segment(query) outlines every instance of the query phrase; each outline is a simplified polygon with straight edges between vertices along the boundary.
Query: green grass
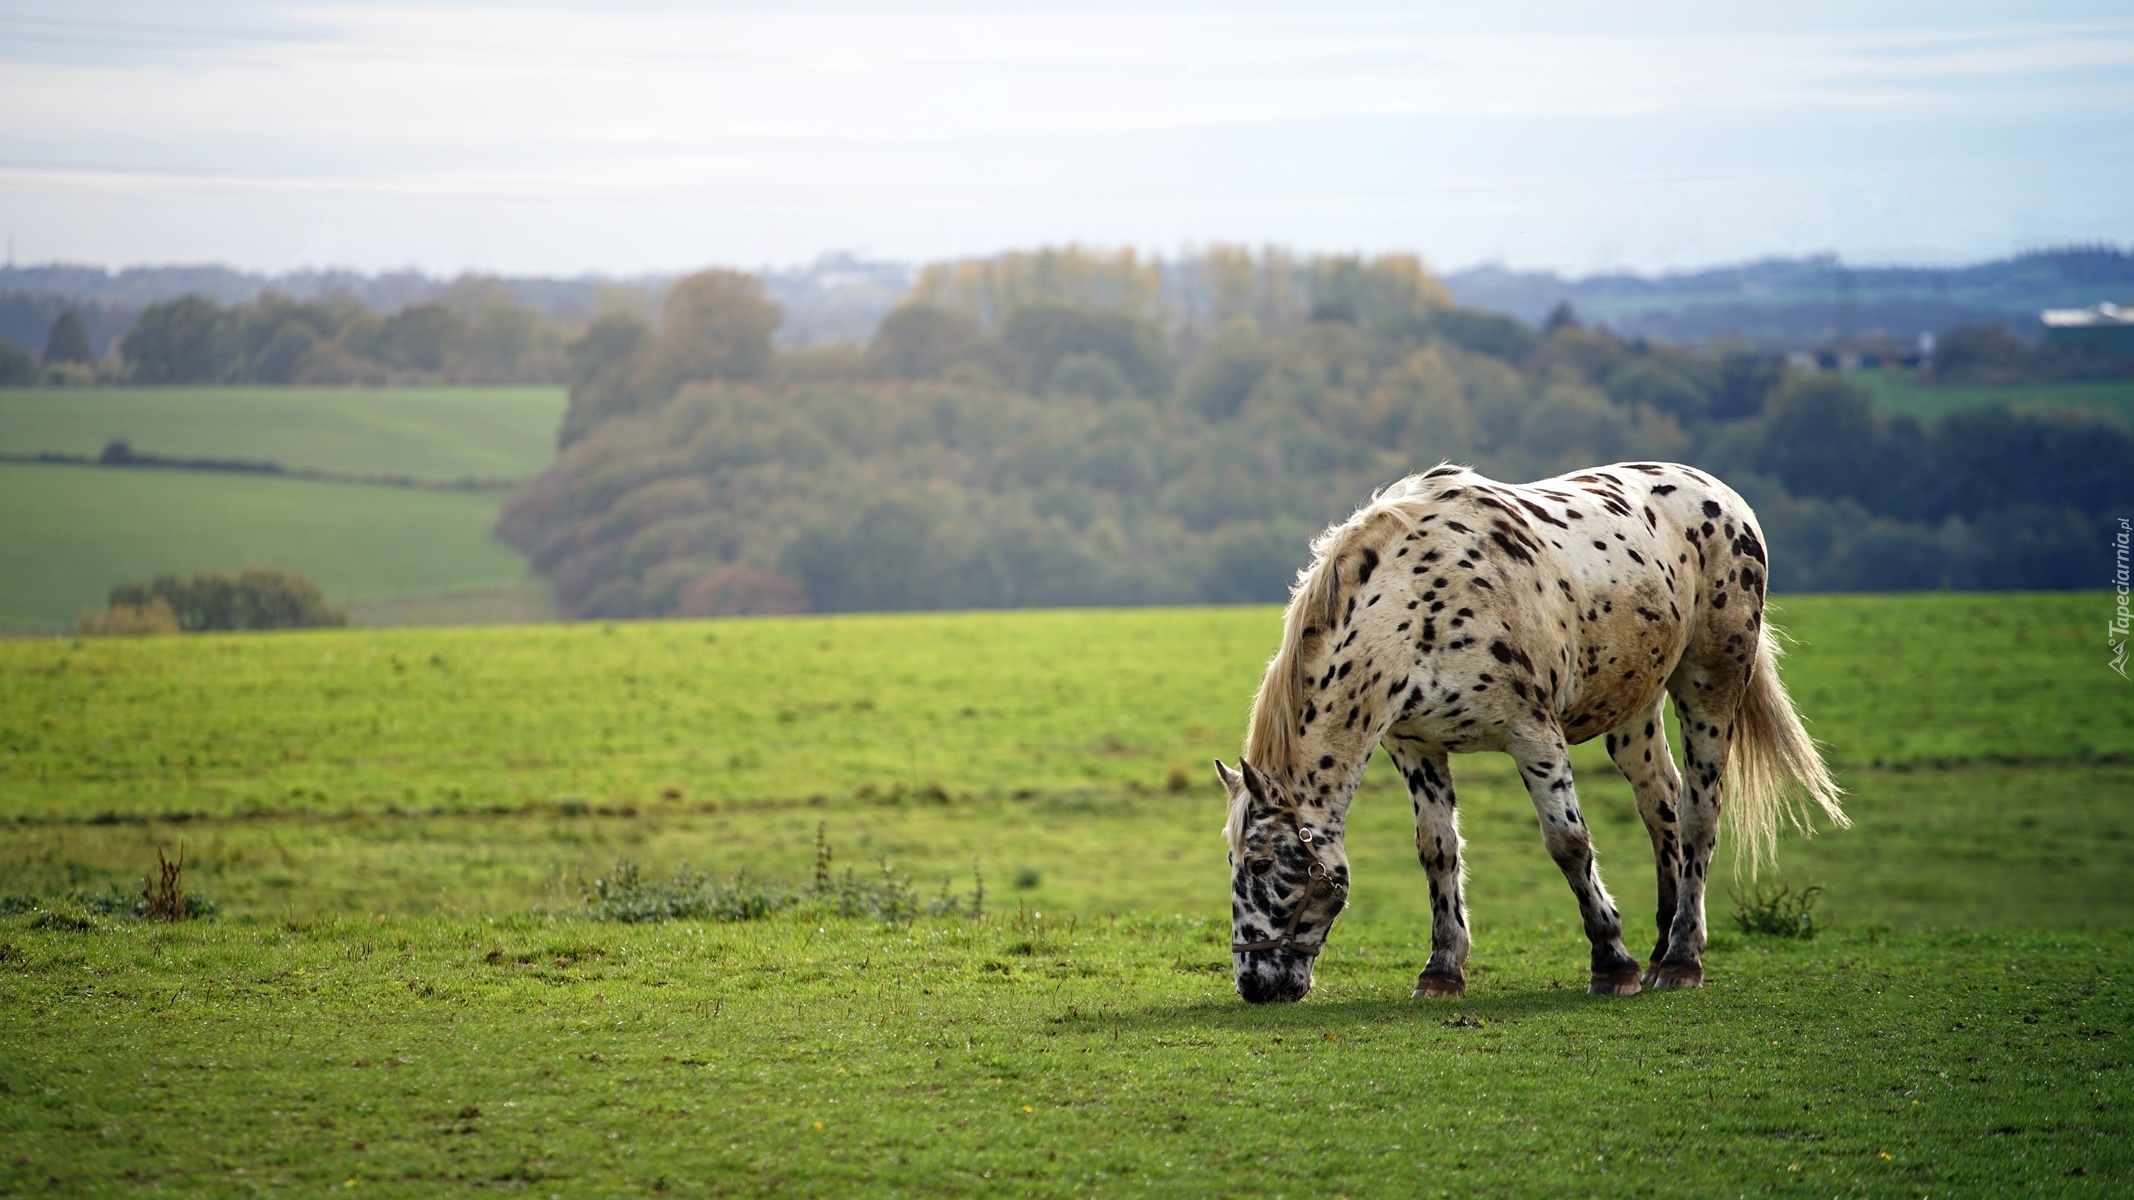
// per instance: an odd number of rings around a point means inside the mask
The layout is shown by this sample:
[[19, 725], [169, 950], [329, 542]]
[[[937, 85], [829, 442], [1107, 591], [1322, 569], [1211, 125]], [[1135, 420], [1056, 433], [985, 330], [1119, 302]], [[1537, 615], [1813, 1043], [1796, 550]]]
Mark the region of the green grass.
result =
[[[1280, 631], [1276, 609], [1247, 607], [796, 618], [0, 644], [0, 817], [84, 818], [97, 814], [379, 813], [394, 810], [478, 812], [574, 799], [594, 806], [651, 805], [670, 788], [690, 803], [788, 803], [849, 798], [1067, 796], [1162, 791], [1174, 775], [1200, 790], [1213, 757], [1234, 752], [1259, 674]], [[1787, 597], [1779, 617], [1799, 641], [1783, 670], [1814, 731], [1845, 765], [2119, 760], [2134, 754], [2134, 703], [2104, 655], [2105, 593]], [[1586, 776], [1606, 771], [1597, 743], [1575, 759]], [[1462, 771], [1503, 770], [1493, 755]]]
[[[415, 1195], [473, 1183], [554, 1194], [1991, 1195], [2114, 1195], [2132, 1184], [2129, 965], [2134, 963], [2134, 701], [2100, 653], [2105, 596], [1788, 597], [1788, 682], [1839, 765], [1854, 828], [1782, 844], [1778, 878], [1827, 888], [1812, 942], [1734, 933], [1725, 848], [1714, 872], [1707, 988], [1619, 1000], [1583, 995], [1585, 950], [1568, 890], [1540, 846], [1530, 804], [1501, 756], [1458, 759], [1476, 946], [1465, 1000], [1407, 1001], [1429, 934], [1404, 798], [1380, 764], [1351, 812], [1352, 902], [1303, 1005], [1249, 1009], [1229, 989], [1220, 795], [1205, 760], [1231, 751], [1280, 620], [1272, 608], [1004, 613], [0, 643], [0, 896], [124, 886], [182, 841], [190, 887], [221, 905], [219, 919], [157, 927], [56, 902], [0, 905], [0, 1191], [60, 1195], [326, 1190]], [[584, 880], [618, 860], [802, 881], [819, 826], [863, 876], [884, 859], [928, 893], [985, 875], [990, 916], [895, 925], [809, 916], [632, 926], [583, 919]], [[1626, 787], [1593, 746], [1576, 752], [1581, 800], [1637, 949], [1650, 934], [1650, 857]]]
[[0, 1119], [9, 1131], [0, 1184], [17, 1193], [64, 1195], [290, 1192], [419, 1195], [476, 1183], [560, 1195], [1602, 1195], [2113, 1195], [2131, 1184], [2129, 936], [1853, 932], [1802, 943], [1720, 936], [1704, 990], [1621, 999], [1586, 997], [1577, 934], [1567, 925], [1516, 930], [1478, 940], [1467, 999], [1413, 1003], [1405, 998], [1423, 951], [1412, 931], [1358, 923], [1323, 961], [1317, 993], [1303, 1005], [1251, 1010], [1230, 996], [1222, 925], [1170, 919], [924, 921], [912, 928], [832, 921], [617, 926], [562, 920], [354, 920], [44, 929], [21, 915], [0, 919]]
[[539, 473], [551, 460], [566, 398], [562, 387], [480, 387], [373, 389], [302, 387], [188, 387], [61, 390], [0, 389], [0, 454], [55, 452], [94, 455], [112, 438], [126, 438], [136, 452], [161, 456], [274, 461], [286, 467], [352, 474], [402, 475], [425, 479], [521, 479]]
[[70, 628], [81, 609], [102, 606], [111, 586], [122, 581], [143, 581], [158, 571], [235, 570], [253, 562], [294, 569], [316, 579], [335, 603], [399, 599], [453, 592], [527, 587], [537, 583], [521, 555], [489, 534], [502, 493], [378, 487], [201, 472], [0, 464], [0, 627]]
[[1934, 385], [1920, 382], [1912, 372], [1900, 370], [1863, 371], [1851, 377], [1872, 391], [1877, 409], [1888, 413], [1909, 415], [1923, 422], [1931, 422], [1958, 410], [1989, 405], [2078, 409], [2115, 417], [2121, 424], [2134, 425], [2134, 380], [2078, 381], [2015, 385]]
[[[185, 850], [191, 885], [233, 914], [438, 914], [467, 918], [576, 904], [580, 883], [625, 858], [660, 876], [683, 864], [725, 875], [740, 869], [789, 882], [806, 877], [818, 822], [826, 824], [840, 863], [871, 874], [883, 858], [925, 890], [968, 889], [975, 860], [997, 902], [1052, 913], [1142, 912], [1216, 918], [1226, 912], [1228, 876], [1220, 837], [1221, 797], [1210, 773], [1186, 791], [892, 803], [841, 798], [821, 804], [649, 801], [623, 815], [548, 803], [498, 814], [317, 816], [298, 814], [195, 821], [71, 821], [12, 826], [0, 849], [0, 888], [46, 894], [137, 884], [159, 847]], [[1846, 772], [1852, 829], [1783, 840], [1774, 877], [1828, 888], [1817, 915], [1844, 924], [2097, 929], [2134, 926], [2134, 821], [2124, 801], [2134, 790], [2134, 766], [2041, 765]], [[1472, 923], [1486, 933], [1570, 915], [1571, 895], [1541, 845], [1529, 800], [1495, 758], [1458, 762]], [[1375, 783], [1354, 804], [1346, 847], [1354, 873], [1354, 913], [1419, 930], [1428, 928], [1427, 889], [1415, 859], [1405, 795]], [[1655, 887], [1649, 849], [1626, 785], [1605, 766], [1582, 772], [1578, 788], [1608, 882], [1635, 940], [1650, 938]], [[1714, 866], [1713, 913], [1732, 912], [1733, 862], [1723, 850]]]

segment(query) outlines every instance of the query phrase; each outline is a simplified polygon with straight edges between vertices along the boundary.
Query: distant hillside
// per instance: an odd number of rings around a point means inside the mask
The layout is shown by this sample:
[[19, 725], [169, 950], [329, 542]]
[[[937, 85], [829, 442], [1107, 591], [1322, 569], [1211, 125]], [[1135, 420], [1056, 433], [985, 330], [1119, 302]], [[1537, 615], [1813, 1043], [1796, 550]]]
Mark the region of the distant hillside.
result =
[[1845, 264], [1834, 256], [1775, 260], [1653, 277], [1622, 274], [1571, 279], [1547, 272], [1519, 272], [1489, 265], [1444, 275], [1444, 282], [1461, 305], [1506, 313], [1536, 325], [1559, 303], [1569, 303], [1582, 321], [1604, 325], [1621, 336], [1692, 344], [1735, 336], [1769, 349], [1805, 348], [1847, 338], [1887, 337], [1905, 341], [1966, 323], [2000, 321], [2027, 337], [2044, 307], [2086, 307], [2102, 300], [2134, 300], [2134, 255], [2107, 245], [2042, 251], [1997, 261], [1952, 268], [1871, 267]]

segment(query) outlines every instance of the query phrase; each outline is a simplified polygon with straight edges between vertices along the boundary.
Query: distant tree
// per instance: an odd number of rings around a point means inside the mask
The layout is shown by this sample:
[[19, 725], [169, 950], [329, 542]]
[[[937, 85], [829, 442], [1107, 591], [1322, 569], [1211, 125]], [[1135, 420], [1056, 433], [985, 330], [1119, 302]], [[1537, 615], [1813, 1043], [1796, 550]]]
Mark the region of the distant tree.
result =
[[1548, 313], [1543, 323], [1542, 330], [1544, 335], [1552, 335], [1564, 329], [1578, 330], [1582, 327], [1569, 300], [1560, 300]]
[[1881, 452], [1882, 432], [1872, 412], [1871, 396], [1862, 388], [1830, 375], [1809, 375], [1790, 380], [1772, 401], [1756, 466], [1776, 476], [1796, 495], [1833, 498], [1854, 496], [1885, 462]]
[[1359, 256], [1328, 256], [1311, 260], [1306, 269], [1306, 287], [1310, 296], [1310, 319], [1375, 324], [1426, 314], [1434, 309], [1451, 307], [1451, 298], [1441, 283], [1429, 274], [1415, 256], [1391, 255], [1366, 261]]
[[933, 515], [915, 503], [893, 499], [878, 502], [859, 515], [858, 521], [839, 531], [817, 528], [802, 532], [782, 555], [781, 568], [802, 582], [815, 611], [908, 611], [938, 607], [948, 595], [947, 565], [937, 540]]
[[1061, 359], [1070, 354], [1094, 354], [1109, 360], [1136, 394], [1146, 397], [1161, 397], [1169, 392], [1170, 362], [1160, 331], [1151, 323], [1125, 313], [1051, 304], [1037, 304], [1015, 309], [1003, 324], [999, 340], [1014, 377], [1026, 390], [1037, 393]]
[[1628, 348], [1606, 331], [1586, 331], [1574, 323], [1556, 325], [1539, 343], [1524, 364], [1528, 371], [1542, 377], [1559, 368], [1569, 369], [1586, 381], [1597, 385], [1632, 357]]
[[119, 342], [120, 355], [135, 382], [151, 384], [187, 384], [216, 382], [224, 378], [230, 364], [226, 313], [212, 301], [195, 295], [148, 306], [134, 327]]
[[0, 387], [30, 386], [36, 382], [39, 376], [36, 360], [26, 351], [7, 343], [0, 343]]
[[249, 374], [253, 381], [263, 383], [286, 384], [297, 380], [308, 357], [322, 339], [305, 324], [291, 322], [277, 329], [252, 362]]
[[1767, 400], [1784, 379], [1784, 364], [1778, 357], [1743, 346], [1722, 349], [1719, 357], [1718, 384], [1711, 406], [1711, 415], [1718, 420], [1730, 420], [1757, 416], [1764, 410]]
[[386, 319], [378, 335], [378, 344], [373, 356], [396, 366], [434, 372], [442, 369], [449, 358], [464, 347], [468, 334], [467, 321], [457, 310], [442, 303], [409, 305]]
[[927, 304], [907, 304], [885, 315], [867, 351], [871, 364], [877, 372], [892, 377], [908, 379], [936, 378], [958, 363], [973, 360], [982, 354], [987, 338], [977, 320], [965, 314]]
[[1273, 366], [1273, 355], [1248, 317], [1237, 317], [1224, 324], [1202, 347], [1180, 381], [1179, 397], [1187, 407], [1211, 420], [1228, 420], [1238, 413], [1253, 390]]
[[1514, 317], [1471, 309], [1447, 307], [1432, 313], [1421, 328], [1425, 333], [1437, 335], [1467, 351], [1488, 355], [1511, 362], [1519, 362], [1532, 352], [1538, 341], [1535, 332]]
[[575, 392], [587, 387], [600, 377], [624, 365], [649, 341], [652, 332], [650, 326], [635, 314], [612, 312], [596, 318], [575, 338], [566, 344], [566, 376], [569, 387]]
[[713, 571], [680, 591], [674, 614], [681, 617], [794, 614], [808, 611], [808, 593], [799, 582], [775, 569], [734, 564]]
[[42, 356], [42, 364], [48, 367], [63, 364], [77, 364], [92, 367], [96, 360], [96, 353], [84, 322], [74, 309], [69, 308], [61, 312], [49, 331]]
[[1994, 322], [1960, 325], [1937, 337], [1931, 361], [1933, 374], [1938, 380], [1967, 382], [2014, 382], [2024, 377], [2033, 357], [2032, 349], [2004, 325]]
[[1050, 397], [1077, 397], [1105, 401], [1117, 399], [1130, 393], [1132, 389], [1119, 369], [1108, 357], [1092, 352], [1073, 352], [1061, 356], [1055, 363], [1044, 382], [1043, 393]]
[[710, 270], [684, 278], [669, 288], [662, 305], [662, 325], [640, 361], [640, 376], [662, 400], [684, 381], [716, 379], [752, 379], [761, 375], [773, 360], [772, 337], [783, 317], [780, 308], [764, 296], [762, 286], [754, 276], [727, 270]]
[[1684, 421], [1705, 417], [1711, 407], [1711, 397], [1691, 379], [1680, 371], [1649, 356], [1640, 356], [1618, 367], [1607, 376], [1604, 387], [1611, 400], [1620, 405], [1631, 407], [1642, 405]]
[[774, 360], [772, 337], [781, 319], [781, 309], [765, 298], [760, 282], [751, 275], [716, 269], [687, 277], [670, 287], [662, 304], [662, 323], [657, 333], [647, 334], [633, 316], [605, 316], [573, 344], [573, 385], [558, 445], [568, 448], [604, 421], [654, 408], [670, 400], [682, 385], [691, 381], [756, 379], [764, 373]]

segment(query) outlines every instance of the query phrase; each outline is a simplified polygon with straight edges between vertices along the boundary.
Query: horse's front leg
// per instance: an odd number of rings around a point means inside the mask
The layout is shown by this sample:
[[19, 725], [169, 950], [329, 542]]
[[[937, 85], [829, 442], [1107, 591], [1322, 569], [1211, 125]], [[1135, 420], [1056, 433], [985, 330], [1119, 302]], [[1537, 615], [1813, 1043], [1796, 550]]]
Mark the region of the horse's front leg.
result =
[[1639, 967], [1623, 944], [1620, 913], [1600, 880], [1590, 834], [1579, 810], [1565, 742], [1560, 731], [1553, 726], [1520, 731], [1508, 747], [1520, 770], [1537, 814], [1546, 848], [1563, 873], [1579, 903], [1585, 931], [1591, 944], [1591, 979], [1588, 990], [1594, 994], [1630, 995], [1639, 992]]
[[1463, 872], [1455, 793], [1445, 749], [1395, 734], [1382, 743], [1407, 782], [1413, 810], [1418, 857], [1428, 880], [1432, 914], [1432, 951], [1412, 993], [1413, 997], [1460, 996], [1465, 994], [1464, 966], [1471, 944], [1464, 903]]

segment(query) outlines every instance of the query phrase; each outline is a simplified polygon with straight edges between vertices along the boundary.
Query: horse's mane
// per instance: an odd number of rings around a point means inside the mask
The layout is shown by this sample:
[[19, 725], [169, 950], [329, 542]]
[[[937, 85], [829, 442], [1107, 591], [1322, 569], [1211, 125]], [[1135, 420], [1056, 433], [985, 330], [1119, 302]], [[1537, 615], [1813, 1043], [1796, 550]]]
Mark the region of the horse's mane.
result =
[[[1298, 574], [1285, 615], [1282, 641], [1268, 666], [1252, 706], [1243, 760], [1278, 779], [1294, 778], [1299, 736], [1299, 719], [1308, 695], [1303, 670], [1307, 642], [1332, 634], [1340, 619], [1341, 586], [1340, 563], [1344, 555], [1389, 521], [1412, 529], [1420, 507], [1434, 498], [1439, 484], [1466, 473], [1467, 469], [1444, 462], [1430, 471], [1410, 476], [1380, 490], [1344, 522], [1327, 528], [1311, 542], [1313, 561]], [[1245, 833], [1234, 805], [1227, 828], [1234, 845]]]

